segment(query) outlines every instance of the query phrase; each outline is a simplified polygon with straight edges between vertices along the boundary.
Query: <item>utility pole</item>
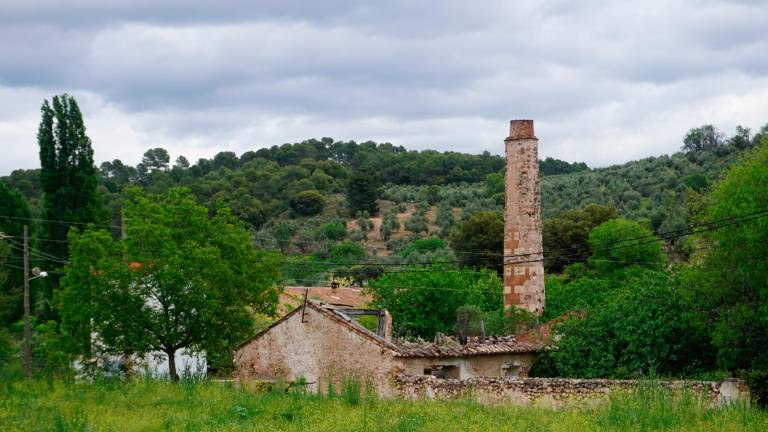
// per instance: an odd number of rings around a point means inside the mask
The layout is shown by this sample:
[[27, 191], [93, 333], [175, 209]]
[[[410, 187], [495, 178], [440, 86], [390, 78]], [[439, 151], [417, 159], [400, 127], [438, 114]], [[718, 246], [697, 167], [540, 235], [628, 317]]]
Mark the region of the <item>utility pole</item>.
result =
[[28, 226], [24, 224], [23, 235], [23, 247], [24, 283], [24, 352], [23, 365], [25, 376], [32, 379], [31, 350], [30, 306], [29, 270], [29, 241]]

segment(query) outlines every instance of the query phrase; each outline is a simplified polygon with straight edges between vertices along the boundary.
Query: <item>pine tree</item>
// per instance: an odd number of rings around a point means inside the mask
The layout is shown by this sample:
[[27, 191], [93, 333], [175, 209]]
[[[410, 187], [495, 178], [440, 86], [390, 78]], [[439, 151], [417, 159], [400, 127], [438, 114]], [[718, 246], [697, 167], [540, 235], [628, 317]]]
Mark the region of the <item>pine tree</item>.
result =
[[381, 192], [378, 179], [372, 171], [367, 169], [362, 169], [353, 172], [347, 186], [347, 198], [349, 210], [351, 215], [356, 215], [358, 211], [366, 211], [371, 215], [378, 215], [378, 205], [376, 201], [380, 198]]
[[[52, 98], [52, 108], [46, 99], [41, 106], [41, 120], [38, 131], [38, 140], [41, 166], [40, 175], [41, 185], [44, 193], [43, 208], [43, 220], [75, 222], [78, 224], [42, 222], [42, 238], [46, 239], [37, 247], [48, 255], [40, 265], [49, 271], [68, 258], [68, 250], [65, 241], [70, 227], [83, 223], [103, 223], [106, 219], [106, 213], [97, 194], [97, 172], [93, 160], [93, 152], [90, 139], [87, 135], [81, 112], [75, 99], [66, 93]], [[51, 318], [50, 302], [53, 290], [58, 284], [57, 273], [49, 272], [50, 276], [46, 282], [42, 291], [43, 309], [41, 319]]]

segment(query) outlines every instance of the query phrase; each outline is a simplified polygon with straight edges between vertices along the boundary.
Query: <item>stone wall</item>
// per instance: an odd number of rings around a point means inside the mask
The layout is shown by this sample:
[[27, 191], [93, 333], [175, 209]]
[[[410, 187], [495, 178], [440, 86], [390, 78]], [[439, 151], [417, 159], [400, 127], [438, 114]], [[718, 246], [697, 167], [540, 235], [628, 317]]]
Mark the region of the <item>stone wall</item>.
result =
[[[578, 406], [595, 404], [605, 400], [614, 391], [632, 391], [647, 383], [646, 381], [628, 380], [539, 378], [481, 378], [460, 380], [454, 379], [439, 379], [427, 376], [413, 376], [401, 375], [396, 378], [396, 385], [402, 398], [409, 399], [448, 399], [470, 397], [482, 403], [510, 403], [520, 405], [535, 405], [556, 408], [567, 406]], [[749, 391], [743, 382], [735, 379], [719, 381], [656, 381], [655, 384], [674, 391], [679, 391], [685, 388], [696, 394], [705, 394], [711, 406], [749, 399]]]
[[505, 172], [505, 194], [504, 271], [504, 307], [518, 306], [538, 315], [542, 315], [545, 304], [543, 259], [542, 248], [540, 185], [538, 159], [538, 140], [534, 135], [533, 120], [512, 120], [510, 126], [510, 134], [505, 140], [506, 167]]

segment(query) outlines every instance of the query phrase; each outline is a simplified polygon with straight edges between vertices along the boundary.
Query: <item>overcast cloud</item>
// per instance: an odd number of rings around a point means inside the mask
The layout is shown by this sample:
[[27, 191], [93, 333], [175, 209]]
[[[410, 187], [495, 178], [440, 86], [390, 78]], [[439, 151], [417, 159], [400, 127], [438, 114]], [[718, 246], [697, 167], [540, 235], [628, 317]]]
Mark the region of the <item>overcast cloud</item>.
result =
[[730, 136], [738, 123], [756, 129], [768, 121], [768, 3], [757, 1], [659, 0], [608, 2], [556, 0], [542, 1], [409, 1], [371, 2], [350, 1], [168, 0], [0, 0], [0, 176], [16, 168], [38, 167], [36, 133], [41, 100], [65, 91], [77, 97], [94, 145], [96, 162], [117, 158], [134, 165], [148, 147], [162, 147], [193, 160], [227, 150], [238, 152], [316, 137], [386, 141], [409, 148], [501, 153], [510, 118], [534, 118], [542, 155], [599, 166], [676, 151], [687, 129], [710, 122]]

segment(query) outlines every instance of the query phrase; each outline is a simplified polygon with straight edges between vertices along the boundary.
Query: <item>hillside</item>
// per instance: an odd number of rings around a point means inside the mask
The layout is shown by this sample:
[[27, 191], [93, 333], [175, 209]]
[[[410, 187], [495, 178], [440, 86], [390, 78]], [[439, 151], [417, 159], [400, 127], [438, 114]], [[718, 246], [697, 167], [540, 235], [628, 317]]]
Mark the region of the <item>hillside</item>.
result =
[[[304, 253], [327, 249], [327, 243], [348, 239], [364, 244], [369, 255], [387, 256], [401, 248], [413, 238], [431, 235], [447, 238], [451, 228], [478, 211], [503, 210], [503, 158], [489, 154], [471, 155], [452, 152], [411, 151], [388, 144], [340, 142], [325, 138], [247, 152], [239, 157], [232, 152], [221, 152], [212, 159], [202, 159], [191, 166], [181, 155], [171, 167], [169, 154], [163, 149], [152, 149], [146, 152], [142, 163], [133, 168], [118, 160], [102, 163], [100, 167], [102, 196], [113, 216], [106, 222], [119, 227], [123, 191], [136, 185], [152, 193], [162, 193], [175, 186], [186, 186], [212, 211], [219, 205], [226, 205], [257, 231], [256, 238], [263, 246], [280, 249], [289, 253]], [[686, 190], [704, 191], [741, 152], [736, 146], [724, 144], [716, 148], [652, 157], [611, 167], [590, 169], [583, 163], [569, 163], [549, 158], [540, 162], [543, 218], [549, 219], [567, 210], [579, 209], [592, 202], [615, 207], [621, 216], [640, 221], [658, 232], [681, 228], [687, 223]], [[370, 172], [381, 184], [380, 214], [371, 217], [373, 228], [363, 234], [347, 208], [345, 186], [352, 172]], [[18, 170], [1, 180], [20, 191], [27, 198], [33, 215], [40, 216], [41, 194], [36, 170]], [[313, 214], [301, 214], [292, 198], [308, 191], [321, 194], [319, 211]], [[382, 216], [394, 208], [399, 227], [393, 227], [391, 238], [383, 239], [381, 234]], [[326, 230], [329, 224], [343, 224], [345, 229], [331, 236]]]

